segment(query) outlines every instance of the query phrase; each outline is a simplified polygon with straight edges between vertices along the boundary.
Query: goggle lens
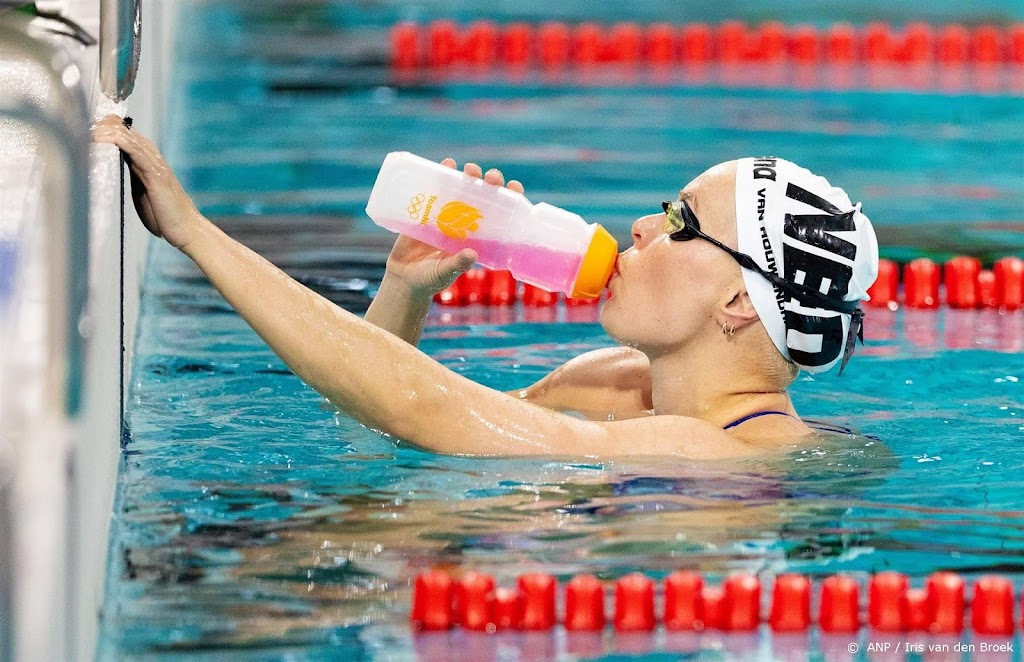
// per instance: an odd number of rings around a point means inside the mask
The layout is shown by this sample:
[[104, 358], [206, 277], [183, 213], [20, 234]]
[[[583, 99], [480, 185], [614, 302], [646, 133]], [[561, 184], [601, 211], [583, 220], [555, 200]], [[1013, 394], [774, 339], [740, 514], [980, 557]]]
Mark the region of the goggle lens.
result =
[[676, 201], [674, 202], [663, 202], [662, 206], [666, 216], [664, 230], [674, 241], [685, 241], [693, 239], [699, 235], [700, 229], [699, 223], [695, 216], [684, 201]]

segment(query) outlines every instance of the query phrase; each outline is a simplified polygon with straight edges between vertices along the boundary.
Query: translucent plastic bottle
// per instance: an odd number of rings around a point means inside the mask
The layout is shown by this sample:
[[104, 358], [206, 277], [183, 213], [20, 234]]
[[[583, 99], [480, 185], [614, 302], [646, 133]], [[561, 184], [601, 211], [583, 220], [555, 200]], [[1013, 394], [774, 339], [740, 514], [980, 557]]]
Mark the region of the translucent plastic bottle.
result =
[[450, 253], [469, 247], [478, 252], [478, 262], [489, 269], [509, 269], [517, 279], [550, 291], [561, 291], [574, 298], [597, 298], [610, 278], [617, 253], [617, 241], [599, 224], [588, 224], [578, 215], [544, 203], [533, 204], [523, 195], [406, 152], [392, 152], [385, 158], [365, 211], [375, 223], [392, 231], [407, 235]]

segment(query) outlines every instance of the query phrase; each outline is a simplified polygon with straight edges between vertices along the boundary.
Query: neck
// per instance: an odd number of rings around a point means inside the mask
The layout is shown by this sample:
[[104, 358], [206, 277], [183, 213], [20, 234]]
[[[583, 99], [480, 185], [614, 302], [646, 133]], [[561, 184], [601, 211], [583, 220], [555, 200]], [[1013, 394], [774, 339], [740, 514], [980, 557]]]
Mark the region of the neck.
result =
[[701, 419], [717, 427], [722, 427], [746, 415], [760, 411], [773, 410], [796, 414], [787, 393], [771, 383], [757, 359], [762, 354], [749, 345], [756, 340], [743, 332], [731, 338], [721, 334], [707, 338], [705, 342], [674, 348], [669, 351], [644, 351], [650, 359], [654, 413], [685, 416]]

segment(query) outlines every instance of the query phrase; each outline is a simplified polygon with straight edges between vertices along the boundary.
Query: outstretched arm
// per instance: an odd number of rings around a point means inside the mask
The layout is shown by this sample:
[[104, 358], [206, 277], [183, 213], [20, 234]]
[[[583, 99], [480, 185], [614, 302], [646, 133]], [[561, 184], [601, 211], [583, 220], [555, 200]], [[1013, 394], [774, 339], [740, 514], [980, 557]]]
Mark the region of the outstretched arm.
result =
[[118, 118], [107, 118], [96, 127], [95, 140], [116, 144], [124, 151], [131, 169], [136, 205], [147, 227], [190, 256], [223, 296], [282, 359], [295, 374], [361, 423], [431, 450], [455, 454], [605, 456], [647, 454], [716, 457], [749, 453], [753, 450], [727, 434], [693, 418], [665, 416], [610, 423], [582, 421], [533, 405], [473, 382], [449, 370], [399, 338], [338, 307], [297, 282], [262, 257], [226, 235], [198, 212], [152, 143], [124, 127]]

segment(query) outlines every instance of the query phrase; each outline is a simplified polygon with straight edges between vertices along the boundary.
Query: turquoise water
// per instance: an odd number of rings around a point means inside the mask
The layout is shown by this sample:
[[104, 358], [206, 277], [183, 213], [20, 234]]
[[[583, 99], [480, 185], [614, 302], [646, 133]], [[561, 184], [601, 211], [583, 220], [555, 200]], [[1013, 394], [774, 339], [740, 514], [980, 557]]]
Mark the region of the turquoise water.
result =
[[[1016, 577], [1022, 572], [1024, 440], [1024, 316], [981, 312], [870, 311], [868, 345], [843, 376], [803, 377], [792, 390], [798, 410], [807, 417], [838, 421], [884, 440], [852, 439], [784, 459], [776, 465], [580, 463], [454, 458], [428, 454], [372, 433], [345, 417], [295, 378], [180, 256], [160, 245], [149, 268], [132, 394], [131, 441], [125, 449], [108, 610], [108, 646], [122, 655], [154, 653], [272, 658], [291, 650], [300, 659], [326, 657], [337, 640], [375, 660], [414, 646], [401, 628], [408, 606], [408, 581], [414, 573], [439, 563], [478, 568], [510, 585], [519, 573], [539, 568], [565, 578], [584, 571], [611, 578], [640, 568], [658, 577], [677, 567], [699, 568], [714, 580], [730, 570], [824, 574], [898, 569], [918, 580], [936, 569], [954, 569], [971, 576], [994, 570]], [[421, 348], [455, 371], [500, 390], [525, 386], [577, 353], [610, 345], [589, 309], [545, 311], [471, 309], [434, 311]], [[950, 350], [965, 343], [978, 349]]]
[[[936, 569], [954, 569], [970, 577], [993, 571], [1012, 577], [1019, 591], [1024, 566], [1024, 314], [987, 311], [868, 311], [868, 342], [844, 374], [800, 378], [792, 393], [803, 416], [837, 422], [873, 436], [835, 439], [775, 463], [592, 463], [454, 458], [425, 453], [356, 425], [294, 377], [181, 256], [157, 244], [147, 271], [114, 526], [101, 658], [117, 659], [433, 659], [440, 646], [449, 660], [572, 657], [558, 637], [469, 640], [461, 635], [413, 641], [404, 627], [412, 575], [440, 563], [489, 571], [507, 586], [525, 570], [616, 577], [639, 568], [656, 577], [680, 567], [701, 569], [713, 582], [729, 571], [851, 573], [860, 579], [883, 568], [907, 572], [915, 584]], [[384, 23], [399, 4], [381, 3], [376, 10], [331, 4], [288, 15], [246, 5], [189, 3], [179, 58], [170, 154], [203, 211], [304, 282], [351, 310], [363, 310], [382, 272], [380, 259], [387, 240], [361, 212], [383, 154], [395, 148], [498, 165], [523, 180], [531, 197], [570, 207], [622, 235], [633, 221], [717, 159], [772, 151], [824, 172], [862, 202], [891, 248], [941, 254], [956, 245], [985, 255], [1019, 251], [1024, 193], [1021, 98], [995, 95], [755, 90], [722, 86], [653, 89], [648, 86], [450, 83], [396, 89], [369, 66], [347, 87], [310, 85], [307, 76], [317, 58], [334, 67], [335, 51], [366, 48], [345, 25]], [[578, 353], [610, 345], [590, 309], [515, 309], [434, 310], [420, 348], [455, 371], [500, 390], [526, 386]], [[694, 659], [781, 657], [789, 643], [707, 634], [698, 642], [655, 641], [655, 648], [700, 648]], [[283, 27], [324, 36], [313, 55], [297, 40], [266, 40]], [[431, 12], [456, 5], [424, 4]]]

